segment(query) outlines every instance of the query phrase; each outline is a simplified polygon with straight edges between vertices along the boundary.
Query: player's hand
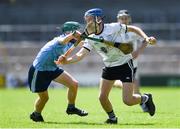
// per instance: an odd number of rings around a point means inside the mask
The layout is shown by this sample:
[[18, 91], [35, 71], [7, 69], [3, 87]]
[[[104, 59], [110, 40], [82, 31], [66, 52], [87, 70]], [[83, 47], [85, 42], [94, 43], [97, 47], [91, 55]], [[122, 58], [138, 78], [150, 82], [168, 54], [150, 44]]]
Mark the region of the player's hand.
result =
[[53, 62], [57, 65], [61, 65], [65, 64], [66, 60], [66, 57], [64, 55], [60, 55], [62, 56], [59, 56], [58, 60], [56, 60]]
[[81, 32], [77, 31], [74, 31], [72, 35], [73, 35], [73, 39], [74, 38], [77, 40], [81, 38]]
[[151, 45], [155, 45], [156, 43], [157, 42], [155, 37], [151, 36], [152, 37], [149, 37], [145, 39], [146, 41], [147, 42]]

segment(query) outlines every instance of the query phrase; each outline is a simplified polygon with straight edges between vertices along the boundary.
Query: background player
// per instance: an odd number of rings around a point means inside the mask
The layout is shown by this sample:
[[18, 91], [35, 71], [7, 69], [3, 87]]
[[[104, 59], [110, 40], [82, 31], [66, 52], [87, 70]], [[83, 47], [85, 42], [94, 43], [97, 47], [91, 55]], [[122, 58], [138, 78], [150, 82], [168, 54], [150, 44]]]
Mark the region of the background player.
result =
[[75, 107], [75, 101], [77, 93], [78, 86], [78, 82], [71, 75], [65, 71], [60, 67], [56, 67], [58, 66], [54, 63], [54, 60], [57, 60], [58, 57], [63, 54], [75, 43], [76, 39], [72, 33], [73, 32], [79, 29], [80, 29], [80, 25], [78, 22], [70, 21], [71, 22], [66, 22], [62, 27], [63, 34], [55, 38], [47, 43], [40, 51], [33, 62], [33, 65], [30, 67], [28, 77], [28, 81], [30, 89], [33, 93], [37, 93], [38, 97], [35, 102], [34, 109], [35, 107], [34, 111], [30, 116], [30, 117], [33, 121], [40, 122], [44, 121], [44, 120], [41, 114], [42, 111], [49, 98], [48, 93], [48, 88], [52, 80], [54, 80], [54, 81], [62, 84], [68, 88], [67, 99], [68, 97], [68, 106], [66, 112], [68, 114], [76, 114], [80, 116], [84, 116], [88, 115], [88, 113]]
[[[129, 42], [133, 44], [133, 54], [132, 52], [133, 57], [134, 73], [134, 77], [135, 77], [133, 82], [134, 84], [134, 93], [137, 94], [141, 94], [140, 92], [138, 79], [137, 70], [138, 61], [137, 60], [138, 55], [146, 48], [147, 44], [148, 43], [143, 43], [143, 39], [140, 36], [133, 32], [128, 32], [124, 34], [122, 34], [120, 35], [124, 43], [125, 42]], [[132, 23], [132, 19], [130, 13], [129, 14], [128, 10], [120, 10], [117, 15], [117, 21], [122, 24], [130, 25]], [[120, 80], [116, 80], [118, 81], [115, 81], [114, 86], [118, 87], [122, 87], [122, 82]], [[147, 108], [144, 104], [140, 106], [142, 107], [142, 108], [144, 112], [147, 112]], [[142, 43], [140, 47], [138, 47], [138, 43]]]

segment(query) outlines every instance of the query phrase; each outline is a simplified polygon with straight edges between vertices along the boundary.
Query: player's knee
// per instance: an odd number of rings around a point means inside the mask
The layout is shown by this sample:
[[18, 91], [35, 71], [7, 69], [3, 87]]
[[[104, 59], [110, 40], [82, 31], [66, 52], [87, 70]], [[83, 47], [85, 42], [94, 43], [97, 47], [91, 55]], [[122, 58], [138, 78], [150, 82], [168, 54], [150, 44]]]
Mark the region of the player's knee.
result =
[[129, 106], [132, 106], [133, 104], [132, 99], [128, 98], [123, 98], [124, 105], [125, 104]]
[[77, 90], [79, 84], [77, 80], [75, 80], [74, 82], [74, 86]]
[[47, 102], [49, 100], [49, 96], [47, 95], [45, 95], [41, 97], [40, 96], [40, 100], [44, 102]]
[[71, 87], [68, 87], [75, 90], [77, 90], [78, 86], [79, 85], [77, 80], [74, 80], [71, 85]]
[[99, 101], [102, 102], [106, 101], [108, 98], [106, 95], [102, 94], [100, 94], [99, 97]]

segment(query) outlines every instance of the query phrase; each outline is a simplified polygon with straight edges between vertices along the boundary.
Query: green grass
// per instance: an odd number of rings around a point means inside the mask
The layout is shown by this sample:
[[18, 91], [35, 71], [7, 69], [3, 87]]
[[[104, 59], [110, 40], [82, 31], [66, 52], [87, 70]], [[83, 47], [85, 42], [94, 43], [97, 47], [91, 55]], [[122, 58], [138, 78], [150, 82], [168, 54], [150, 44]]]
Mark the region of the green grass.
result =
[[142, 92], [151, 92], [154, 96], [154, 100], [157, 107], [157, 111], [154, 117], [150, 117], [147, 113], [143, 113], [140, 108], [139, 105], [130, 107], [126, 106], [122, 101], [121, 93], [121, 89], [114, 88], [110, 95], [114, 109], [115, 112], [118, 117], [119, 123], [116, 125], [108, 125], [103, 123], [107, 117], [106, 113], [103, 111], [98, 100], [98, 88], [79, 88], [77, 99], [77, 107], [83, 108], [89, 112], [89, 115], [86, 117], [80, 117], [72, 115], [68, 116], [65, 112], [67, 104], [66, 93], [66, 89], [53, 89], [49, 90], [49, 94], [50, 98], [43, 112], [43, 115], [46, 122], [44, 123], [37, 123], [33, 122], [29, 119], [29, 115], [33, 110], [33, 105], [34, 101], [37, 96], [29, 91], [28, 89], [20, 89], [4, 90], [0, 90], [0, 128], [7, 128], [11, 127], [16, 128], [176, 128], [180, 127], [180, 88], [153, 88], [142, 88]]

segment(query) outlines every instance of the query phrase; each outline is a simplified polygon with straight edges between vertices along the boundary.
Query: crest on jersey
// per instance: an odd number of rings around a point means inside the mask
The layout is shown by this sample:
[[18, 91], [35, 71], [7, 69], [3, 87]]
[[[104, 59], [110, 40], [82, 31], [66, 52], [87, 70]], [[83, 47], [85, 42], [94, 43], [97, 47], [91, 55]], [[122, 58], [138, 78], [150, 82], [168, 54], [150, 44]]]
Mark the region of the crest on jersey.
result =
[[100, 48], [102, 52], [107, 53], [108, 52], [107, 48], [103, 47]]

